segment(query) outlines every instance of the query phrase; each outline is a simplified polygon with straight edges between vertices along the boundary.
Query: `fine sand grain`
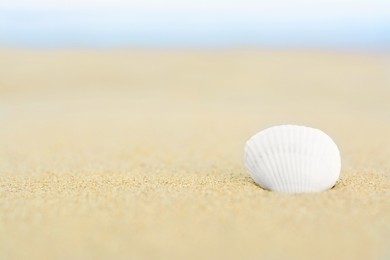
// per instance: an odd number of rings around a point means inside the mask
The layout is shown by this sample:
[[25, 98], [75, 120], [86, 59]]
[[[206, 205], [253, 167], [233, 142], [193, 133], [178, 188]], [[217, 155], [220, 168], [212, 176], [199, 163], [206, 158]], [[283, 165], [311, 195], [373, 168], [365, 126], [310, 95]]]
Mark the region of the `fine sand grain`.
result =
[[[263, 51], [37, 51], [1, 50], [0, 59], [0, 259], [390, 259], [390, 60], [387, 54]], [[342, 153], [342, 176], [334, 188], [322, 193], [294, 195], [279, 194], [260, 189], [248, 176], [243, 164], [243, 145], [250, 136], [261, 129], [280, 123], [302, 124], [322, 129], [334, 139]]]

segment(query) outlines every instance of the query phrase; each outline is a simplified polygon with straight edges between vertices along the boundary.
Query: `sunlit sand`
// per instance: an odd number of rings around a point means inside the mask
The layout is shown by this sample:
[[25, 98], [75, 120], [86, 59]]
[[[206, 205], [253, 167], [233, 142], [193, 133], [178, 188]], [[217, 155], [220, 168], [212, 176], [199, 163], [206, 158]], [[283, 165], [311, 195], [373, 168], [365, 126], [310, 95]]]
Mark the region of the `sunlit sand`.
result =
[[[172, 51], [123, 50], [113, 51], [50, 50], [35, 51], [1, 50], [0, 55], [0, 259], [172, 259], [260, 259], [386, 259], [390, 257], [390, 97], [389, 55], [382, 54], [300, 51]], [[245, 141], [254, 133], [264, 128], [281, 123], [295, 123], [320, 128], [330, 135], [339, 146], [342, 156], [342, 176], [334, 188], [321, 194], [288, 195], [269, 192], [254, 184], [243, 165], [243, 149]]]

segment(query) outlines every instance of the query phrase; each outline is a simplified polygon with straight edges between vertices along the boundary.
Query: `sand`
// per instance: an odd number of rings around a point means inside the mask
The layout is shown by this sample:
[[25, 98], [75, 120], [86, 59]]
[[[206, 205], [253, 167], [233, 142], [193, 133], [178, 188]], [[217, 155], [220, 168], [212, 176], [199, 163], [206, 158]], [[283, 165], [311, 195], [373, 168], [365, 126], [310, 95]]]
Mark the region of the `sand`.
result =
[[[382, 54], [307, 51], [223, 50], [218, 51], [128, 50], [107, 51], [81, 50], [0, 50], [0, 259], [390, 259], [390, 55]], [[334, 188], [321, 193], [288, 195], [265, 191], [253, 183], [243, 165], [243, 145], [251, 135], [264, 128], [281, 123], [302, 124], [322, 129], [334, 139], [342, 152], [342, 177]]]

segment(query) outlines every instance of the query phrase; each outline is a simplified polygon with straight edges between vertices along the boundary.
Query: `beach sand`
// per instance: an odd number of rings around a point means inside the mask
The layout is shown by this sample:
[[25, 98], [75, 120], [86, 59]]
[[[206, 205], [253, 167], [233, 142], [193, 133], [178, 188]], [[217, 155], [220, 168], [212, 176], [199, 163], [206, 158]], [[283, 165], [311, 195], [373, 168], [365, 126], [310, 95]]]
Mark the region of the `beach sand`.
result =
[[[0, 59], [0, 259], [390, 259], [390, 55], [380, 54], [307, 51], [223, 50], [218, 51], [128, 50], [107, 51], [79, 50], [1, 50]], [[342, 156], [342, 175], [335, 187], [325, 192], [309, 194], [280, 194], [264, 190], [251, 180], [243, 164], [243, 148], [247, 138], [265, 127], [286, 123], [300, 124], [320, 128], [331, 136], [339, 146]]]

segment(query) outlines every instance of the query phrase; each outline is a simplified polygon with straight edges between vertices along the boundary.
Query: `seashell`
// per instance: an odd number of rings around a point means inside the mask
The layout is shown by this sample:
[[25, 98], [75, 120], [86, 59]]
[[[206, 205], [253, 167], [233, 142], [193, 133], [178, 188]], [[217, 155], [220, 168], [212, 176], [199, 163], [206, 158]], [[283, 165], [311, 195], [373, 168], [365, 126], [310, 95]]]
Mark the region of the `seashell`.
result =
[[255, 182], [265, 189], [280, 192], [296, 193], [324, 191], [334, 186], [340, 175], [341, 165], [340, 153], [338, 147], [328, 135], [318, 129], [303, 126], [291, 125], [281, 125], [268, 128], [254, 135], [246, 142], [245, 149], [245, 164]]

